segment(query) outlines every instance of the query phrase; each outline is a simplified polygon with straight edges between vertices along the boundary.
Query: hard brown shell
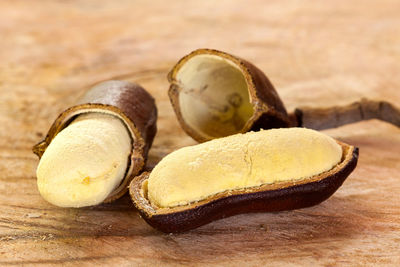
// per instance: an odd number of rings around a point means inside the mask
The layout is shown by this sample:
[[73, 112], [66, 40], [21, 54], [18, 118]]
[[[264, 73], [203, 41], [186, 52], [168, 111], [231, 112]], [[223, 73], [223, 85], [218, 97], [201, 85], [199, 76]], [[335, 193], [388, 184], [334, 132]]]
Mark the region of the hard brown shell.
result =
[[344, 181], [356, 166], [358, 158], [358, 148], [339, 142], [342, 147], [343, 152], [342, 161], [329, 171], [323, 173], [306, 179], [295, 181], [277, 183], [260, 186], [243, 190], [234, 190], [217, 194], [205, 200], [193, 203], [187, 205], [170, 208], [158, 208], [150, 204], [143, 189], [143, 183], [149, 178], [149, 173], [147, 172], [133, 179], [130, 185], [130, 194], [134, 204], [139, 211], [141, 215], [150, 225], [159, 230], [165, 232], [180, 232], [192, 229], [216, 220], [237, 214], [253, 212], [271, 212], [297, 209], [315, 205], [327, 199], [341, 186]]
[[78, 100], [76, 104], [62, 112], [54, 122], [50, 128], [44, 140], [33, 147], [33, 152], [40, 158], [54, 137], [72, 121], [79, 114], [90, 112], [99, 112], [108, 113], [117, 116], [124, 122], [128, 129], [133, 140], [132, 151], [130, 157], [131, 160], [127, 169], [125, 177], [119, 186], [108, 196], [104, 202], [110, 202], [120, 197], [127, 191], [127, 187], [130, 182], [144, 167], [147, 157], [148, 151], [152, 144], [156, 131], [157, 110], [155, 104], [154, 98], [144, 89], [140, 85], [124, 81], [106, 81], [95, 86], [90, 89]]
[[229, 60], [237, 66], [241, 71], [245, 78], [249, 93], [250, 99], [254, 112], [253, 116], [247, 121], [240, 133], [244, 133], [248, 131], [253, 130], [288, 127], [290, 123], [287, 112], [279, 96], [271, 83], [264, 73], [251, 63], [247, 61], [232, 55], [221, 51], [210, 49], [199, 49], [192, 52], [181, 59], [178, 62], [172, 69], [168, 75], [168, 79], [170, 83], [169, 93], [169, 97], [179, 122], [186, 133], [197, 141], [202, 142], [210, 140], [208, 137], [202, 135], [185, 122], [182, 115], [179, 100], [179, 95], [182, 89], [176, 79], [177, 72], [189, 59], [197, 55], [204, 54], [209, 54]]

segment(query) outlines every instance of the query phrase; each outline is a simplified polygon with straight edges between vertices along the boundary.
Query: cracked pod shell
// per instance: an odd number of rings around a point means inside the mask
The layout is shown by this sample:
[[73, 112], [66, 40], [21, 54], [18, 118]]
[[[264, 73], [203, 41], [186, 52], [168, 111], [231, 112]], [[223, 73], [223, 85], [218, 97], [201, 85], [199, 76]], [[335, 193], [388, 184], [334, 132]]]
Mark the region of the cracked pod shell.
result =
[[148, 151], [152, 144], [157, 128], [156, 129], [157, 111], [154, 99], [147, 91], [137, 84], [124, 81], [106, 81], [95, 86], [90, 89], [79, 99], [75, 105], [63, 111], [53, 123], [48, 132], [44, 140], [40, 142], [33, 147], [33, 151], [40, 159], [54, 137], [72, 121], [76, 117], [81, 114], [91, 112], [98, 112], [110, 114], [115, 116], [122, 120], [128, 130], [132, 140], [132, 145], [129, 163], [124, 178], [121, 183], [103, 202], [110, 202], [119, 198], [128, 190], [127, 187], [131, 180], [140, 173], [144, 166], [147, 158]]
[[[173, 68], [168, 75], [170, 86], [168, 94], [174, 110], [180, 124], [187, 134], [197, 141], [202, 142], [216, 138], [238, 133], [243, 133], [252, 130], [289, 127], [290, 123], [287, 112], [281, 100], [273, 86], [269, 80], [262, 71], [249, 62], [240, 58], [224, 52], [210, 49], [198, 49], [183, 57]], [[206, 99], [204, 93], [199, 93], [193, 96], [193, 106], [190, 102], [186, 104], [187, 95], [191, 94], [196, 89], [191, 86], [191, 82], [197, 87], [200, 83], [203, 88], [197, 89], [200, 91], [208, 87], [209, 83], [213, 83], [217, 79], [222, 76], [225, 68], [225, 75], [242, 75], [239, 82], [246, 86], [248, 97], [245, 101], [240, 100], [240, 104], [244, 104], [243, 102], [249, 101], [252, 109], [252, 114], [244, 116], [239, 126], [225, 133], [218, 133], [220, 127], [214, 127], [205, 131], [200, 130], [201, 127], [196, 127], [197, 122], [193, 120], [208, 120], [209, 123], [214, 120], [221, 125], [222, 129], [228, 126], [220, 119], [226, 115], [219, 116], [207, 111], [193, 115], [188, 114], [197, 108], [195, 102], [204, 97], [203, 103], [208, 103], [210, 109], [213, 109], [212, 104], [212, 98], [214, 93], [216, 99], [222, 96], [215, 90], [210, 93]], [[222, 64], [226, 64], [211, 71], [209, 75], [201, 78], [199, 73], [207, 67], [211, 69], [214, 67], [210, 64]], [[228, 99], [226, 104], [218, 104], [220, 109], [226, 110], [235, 105], [235, 100]], [[200, 58], [199, 56], [210, 59], [209, 61], [195, 63], [192, 59]], [[192, 68], [191, 74], [180, 75], [182, 69], [188, 73], [185, 69]], [[232, 68], [232, 72], [239, 72], [236, 74], [226, 74], [227, 68]], [[215, 63], [210, 62], [213, 58]], [[236, 85], [232, 83], [230, 87]]]

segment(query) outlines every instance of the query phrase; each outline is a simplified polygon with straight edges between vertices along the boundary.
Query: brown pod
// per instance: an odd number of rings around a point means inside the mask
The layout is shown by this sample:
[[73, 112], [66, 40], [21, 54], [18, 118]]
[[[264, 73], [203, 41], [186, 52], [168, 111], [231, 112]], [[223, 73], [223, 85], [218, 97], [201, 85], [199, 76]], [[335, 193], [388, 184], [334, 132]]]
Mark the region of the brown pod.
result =
[[219, 219], [243, 213], [258, 212], [270, 212], [290, 210], [313, 206], [327, 199], [341, 186], [344, 181], [356, 166], [358, 158], [358, 148], [339, 142], [337, 142], [342, 148], [342, 156], [341, 160], [335, 167], [328, 171], [308, 178], [297, 181], [291, 181], [268, 184], [253, 188], [226, 191], [200, 201], [181, 206], [165, 208], [158, 208], [151, 204], [148, 199], [146, 190], [149, 173], [145, 172], [139, 176], [134, 178], [130, 185], [130, 194], [134, 204], [139, 211], [141, 215], [150, 225], [159, 230], [165, 232], [180, 232], [196, 228], [203, 225]]
[[287, 127], [289, 126], [289, 118], [285, 108], [274, 87], [262, 71], [247, 61], [224, 52], [210, 49], [198, 49], [181, 59], [173, 68], [167, 76], [170, 83], [169, 96], [175, 112], [182, 127], [191, 137], [200, 142], [237, 133], [242, 133], [252, 130]]
[[76, 104], [62, 112], [54, 122], [50, 128], [44, 140], [33, 147], [33, 151], [40, 159], [52, 140], [57, 134], [71, 123], [78, 115], [91, 112], [98, 112], [110, 114], [119, 118], [123, 121], [127, 128], [133, 141], [131, 150], [130, 161], [124, 178], [118, 187], [106, 198], [104, 202], [110, 202], [121, 197], [127, 190], [128, 183], [144, 168], [148, 152], [152, 144], [157, 129], [156, 127], [157, 111], [153, 97], [144, 89], [140, 85], [124, 81], [113, 81], [103, 82], [91, 88], [78, 100]]
[[317, 130], [331, 128], [363, 120], [376, 119], [388, 122], [400, 128], [400, 109], [390, 102], [372, 99], [365, 99], [343, 106], [319, 107], [298, 107], [292, 112], [288, 113], [274, 87], [262, 71], [247, 61], [224, 52], [210, 49], [198, 49], [182, 58], [173, 68], [167, 77], [170, 83], [169, 96], [179, 122], [184, 130], [194, 139], [201, 142], [238, 133], [244, 133], [251, 130], [291, 127], [305, 127]]

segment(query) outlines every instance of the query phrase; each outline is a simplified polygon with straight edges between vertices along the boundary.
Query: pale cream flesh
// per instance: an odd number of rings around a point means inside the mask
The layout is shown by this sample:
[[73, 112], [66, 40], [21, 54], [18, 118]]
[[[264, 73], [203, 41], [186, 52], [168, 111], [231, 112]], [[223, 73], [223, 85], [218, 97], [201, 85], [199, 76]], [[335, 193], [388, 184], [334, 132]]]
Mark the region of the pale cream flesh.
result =
[[79, 115], [74, 121], [55, 136], [42, 156], [37, 169], [37, 182], [40, 193], [45, 200], [57, 206], [64, 207], [80, 207], [96, 205], [103, 202], [110, 194], [123, 180], [129, 161], [129, 157], [132, 145], [130, 135], [123, 122], [117, 116], [96, 112]]
[[341, 161], [342, 153], [342, 148], [333, 138], [313, 130], [302, 128], [284, 128], [239, 134], [206, 142], [201, 144], [180, 149], [164, 157], [150, 174], [147, 184], [147, 195], [152, 205], [165, 208], [178, 206], [201, 200], [221, 192], [252, 187], [279, 182], [300, 180], [320, 174], [331, 169]]

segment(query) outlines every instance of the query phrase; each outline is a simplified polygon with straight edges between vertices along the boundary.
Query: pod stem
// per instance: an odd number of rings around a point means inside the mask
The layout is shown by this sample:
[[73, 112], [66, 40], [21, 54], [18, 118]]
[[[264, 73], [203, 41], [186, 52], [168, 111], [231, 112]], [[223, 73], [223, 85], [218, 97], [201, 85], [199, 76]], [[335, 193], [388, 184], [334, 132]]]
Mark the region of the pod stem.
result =
[[336, 106], [324, 108], [304, 107], [297, 108], [289, 115], [292, 127], [304, 127], [319, 130], [339, 127], [343, 125], [365, 120], [376, 119], [388, 122], [400, 128], [400, 109], [389, 102], [385, 101], [369, 100], [371, 99], [361, 98], [363, 99], [350, 104], [342, 106]]

